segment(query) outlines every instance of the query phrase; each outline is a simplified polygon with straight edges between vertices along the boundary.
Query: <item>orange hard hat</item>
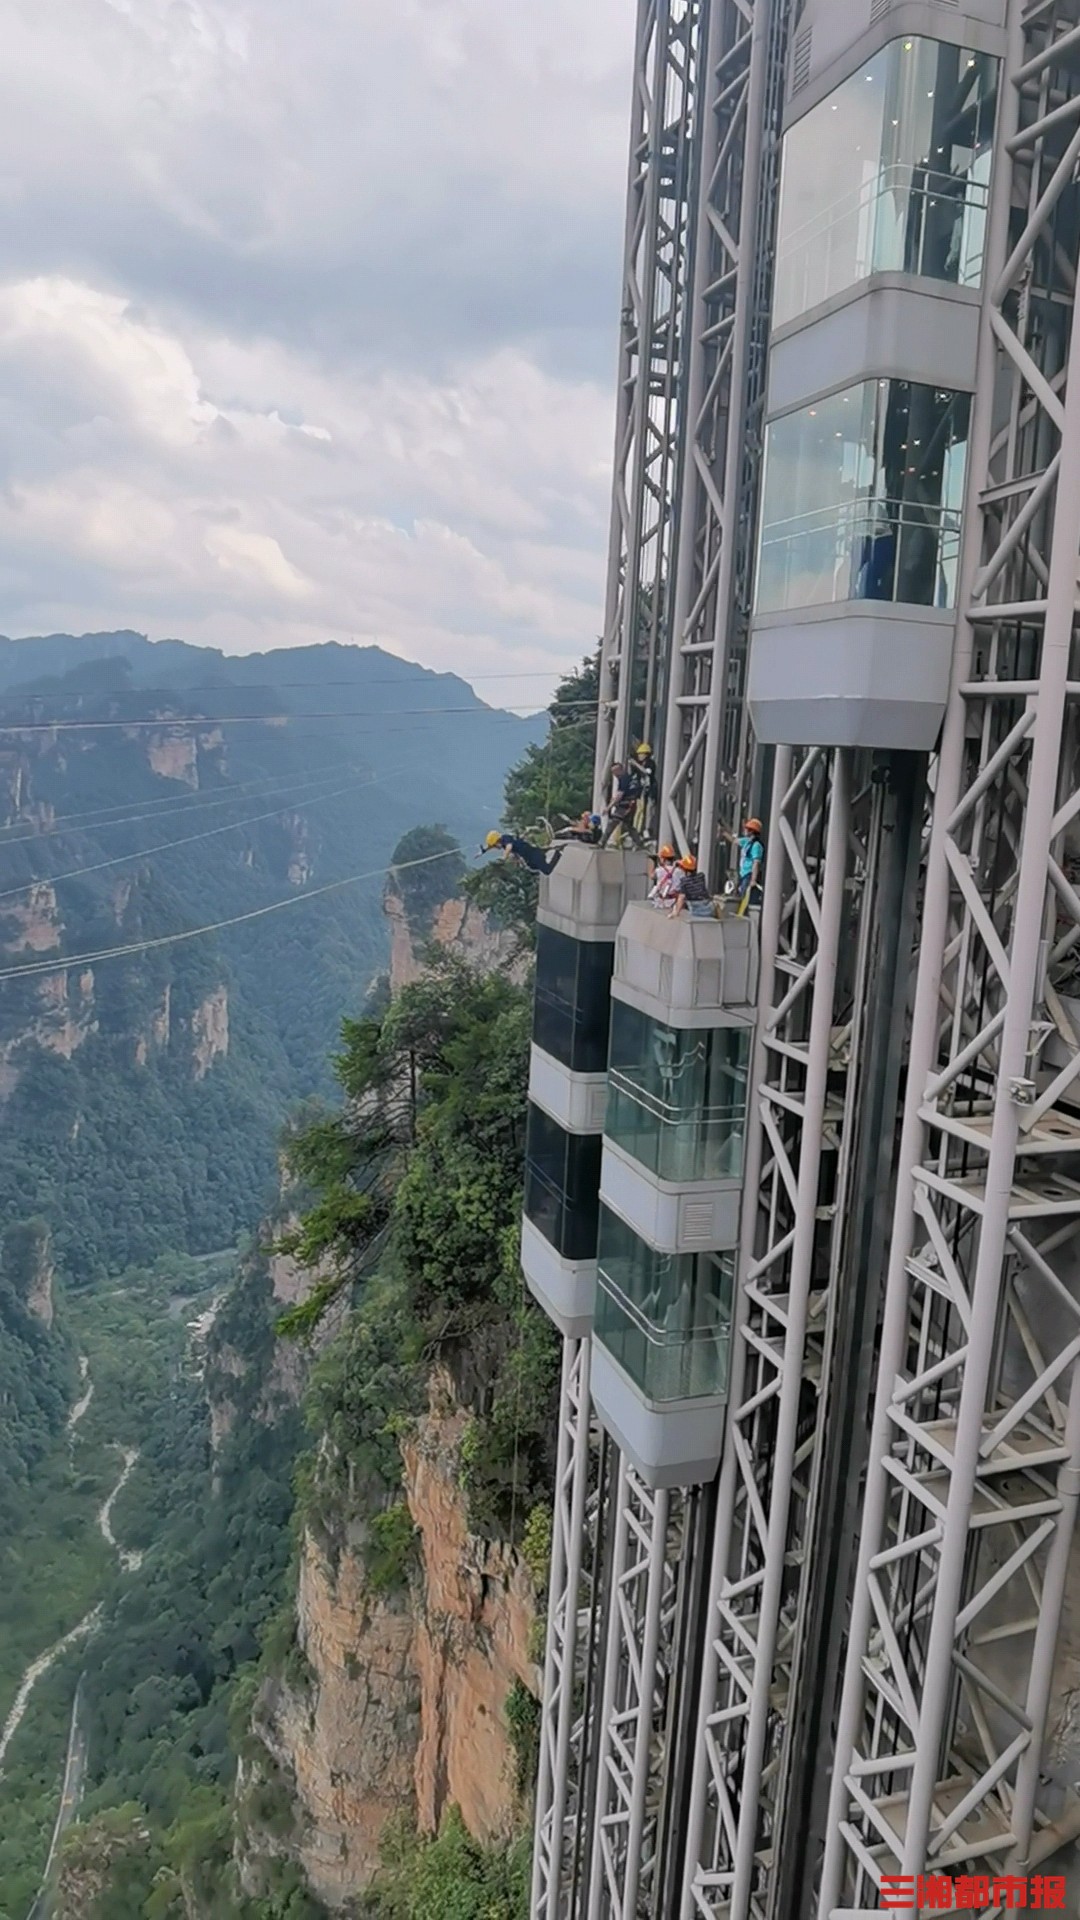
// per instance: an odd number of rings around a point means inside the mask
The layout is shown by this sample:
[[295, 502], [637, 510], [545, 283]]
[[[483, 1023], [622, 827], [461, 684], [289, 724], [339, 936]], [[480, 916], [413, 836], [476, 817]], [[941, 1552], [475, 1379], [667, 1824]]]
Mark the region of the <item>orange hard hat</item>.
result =
[[696, 858], [691, 854], [686, 854], [680, 859], [678, 863], [681, 868], [689, 872], [696, 870]]
[[745, 823], [747, 830], [751, 832], [760, 833], [762, 830], [762, 824], [760, 820], [755, 817], [749, 817]]
[[671, 845], [665, 844], [659, 848], [658, 858], [664, 860], [675, 860], [675, 850]]

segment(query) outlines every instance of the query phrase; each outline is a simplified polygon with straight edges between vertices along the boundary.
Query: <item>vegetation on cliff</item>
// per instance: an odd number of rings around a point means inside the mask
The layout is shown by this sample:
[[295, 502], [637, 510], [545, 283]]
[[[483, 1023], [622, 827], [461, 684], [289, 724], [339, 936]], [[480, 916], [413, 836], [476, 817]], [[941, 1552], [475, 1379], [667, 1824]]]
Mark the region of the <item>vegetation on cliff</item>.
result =
[[[343, 1011], [358, 1011], [388, 948], [380, 905], [384, 874], [402, 830], [425, 818], [446, 818], [449, 829], [423, 855], [483, 831], [497, 802], [501, 777], [538, 725], [488, 708], [457, 678], [432, 674], [372, 648], [313, 647], [242, 659], [124, 634], [0, 641], [0, 846], [0, 1222], [38, 1212], [51, 1224], [60, 1267], [80, 1284], [171, 1251], [210, 1252], [256, 1226], [273, 1187], [275, 1135], [289, 1110], [308, 1094], [330, 1091], [326, 1064]], [[401, 873], [410, 890], [450, 885], [419, 868]], [[13, 973], [67, 959], [67, 970]], [[330, 888], [301, 906], [296, 894]], [[210, 925], [218, 933], [174, 939]]]
[[[403, 1448], [438, 1363], [468, 1416], [458, 1454], [473, 1530], [519, 1543], [530, 1565], [549, 1493], [554, 1441], [555, 1341], [525, 1294], [517, 1261], [531, 989], [443, 952], [390, 1004], [382, 994], [341, 1029], [335, 1106], [303, 1109], [285, 1141], [301, 1214], [280, 1239], [316, 1280], [309, 1303], [283, 1311], [272, 1295], [269, 1251], [255, 1249], [219, 1308], [201, 1378], [183, 1358], [184, 1326], [170, 1317], [167, 1261], [140, 1277], [121, 1270], [170, 1246], [220, 1247], [254, 1214], [273, 1163], [274, 1104], [318, 1089], [322, 1070], [314, 1037], [337, 968], [338, 1008], [362, 1005], [367, 978], [348, 924], [328, 918], [316, 960], [299, 924], [282, 914], [280, 942], [251, 948], [269, 977], [258, 985], [238, 946], [176, 948], [192, 959], [103, 972], [93, 1000], [99, 1029], [67, 1059], [27, 1047], [4, 1116], [19, 1116], [21, 1153], [0, 1154], [0, 1219], [37, 1211], [53, 1226], [67, 1276], [79, 1281], [51, 1335], [28, 1313], [21, 1274], [29, 1239], [15, 1235], [0, 1283], [0, 1387], [17, 1409], [9, 1484], [40, 1488], [51, 1459], [87, 1538], [80, 1576], [103, 1609], [84, 1691], [90, 1767], [82, 1815], [64, 1850], [56, 1920], [315, 1920], [321, 1912], [288, 1848], [294, 1815], [284, 1779], [255, 1750], [251, 1708], [269, 1675], [301, 1691], [308, 1682], [291, 1607], [291, 1516], [338, 1554], [362, 1538], [371, 1591], [403, 1604], [418, 1570], [416, 1538], [403, 1490]], [[391, 1920], [519, 1920], [526, 1902], [529, 1846], [480, 1847], [451, 1809], [436, 1837], [395, 1829], [379, 1884], [357, 1899], [356, 1912]], [[26, 1863], [46, 1850], [79, 1656], [41, 1682], [45, 1716], [13, 1747], [4, 1787], [25, 1782], [24, 1821], [10, 1823], [4, 1896], [34, 1891]], [[507, 822], [532, 827], [539, 811], [578, 813], [588, 801], [592, 686], [588, 670], [559, 691], [549, 759], [532, 751], [508, 784]], [[61, 1457], [77, 1352], [100, 1355], [93, 1444], [139, 1446], [140, 1460], [113, 1513], [117, 1537], [143, 1561], [124, 1573], [92, 1524], [107, 1476]], [[448, 829], [421, 827], [383, 855], [396, 864], [413, 936], [425, 937], [464, 864]], [[267, 1380], [326, 1328], [331, 1307], [342, 1328], [314, 1364], [308, 1404], [310, 1444], [292, 1484], [302, 1433], [299, 1411], [266, 1403]], [[230, 1052], [200, 1081], [191, 1072], [189, 1015], [195, 999], [224, 977], [230, 990]], [[257, 1899], [242, 1893], [233, 1862], [238, 1816], [260, 1821], [272, 1840]], [[491, 863], [481, 882], [499, 917], [529, 939], [533, 903], [511, 868]], [[536, 1706], [519, 1683], [504, 1703], [524, 1786], [529, 1772]], [[145, 1035], [168, 986], [176, 1047], [138, 1064], [130, 1012]], [[24, 985], [0, 995], [0, 1050], [41, 1005]], [[91, 677], [79, 700], [127, 698], [130, 680]], [[292, 1002], [305, 1007], [279, 1050], [280, 1029]], [[159, 880], [151, 874], [134, 910], [145, 914]], [[160, 895], [160, 912], [171, 914], [180, 892]], [[356, 868], [372, 849], [347, 849]]]

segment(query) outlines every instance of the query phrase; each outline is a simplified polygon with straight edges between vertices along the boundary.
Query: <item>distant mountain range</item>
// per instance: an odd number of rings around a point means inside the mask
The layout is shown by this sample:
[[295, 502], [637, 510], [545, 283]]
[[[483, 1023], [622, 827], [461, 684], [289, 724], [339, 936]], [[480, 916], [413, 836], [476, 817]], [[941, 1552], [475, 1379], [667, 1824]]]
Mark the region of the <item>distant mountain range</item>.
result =
[[121, 632], [0, 640], [0, 1221], [40, 1214], [50, 1222], [61, 1257], [76, 1276], [172, 1247], [203, 1251], [255, 1220], [272, 1176], [275, 1127], [293, 1102], [324, 1087], [342, 1013], [359, 1011], [389, 952], [382, 901], [384, 874], [400, 836], [420, 824], [443, 824], [469, 852], [499, 815], [506, 770], [546, 733], [546, 715], [525, 721], [485, 705], [463, 680], [408, 664], [376, 648], [318, 646], [247, 657]]

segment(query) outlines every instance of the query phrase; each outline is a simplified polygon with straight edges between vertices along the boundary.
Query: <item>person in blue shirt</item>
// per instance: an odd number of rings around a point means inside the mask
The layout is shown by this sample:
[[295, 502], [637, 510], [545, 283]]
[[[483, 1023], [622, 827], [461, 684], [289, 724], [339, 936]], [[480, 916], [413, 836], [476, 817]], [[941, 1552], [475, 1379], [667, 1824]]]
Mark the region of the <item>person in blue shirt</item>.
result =
[[742, 834], [737, 836], [722, 828], [720, 832], [729, 845], [738, 844], [738, 872], [737, 891], [740, 902], [756, 907], [761, 906], [762, 892], [761, 883], [764, 859], [763, 830], [761, 821], [753, 815], [745, 820]]
[[545, 851], [519, 836], [493, 831], [488, 833], [481, 854], [502, 848], [504, 858], [514, 859], [531, 871], [548, 875], [558, 862], [564, 849], [560, 846]]

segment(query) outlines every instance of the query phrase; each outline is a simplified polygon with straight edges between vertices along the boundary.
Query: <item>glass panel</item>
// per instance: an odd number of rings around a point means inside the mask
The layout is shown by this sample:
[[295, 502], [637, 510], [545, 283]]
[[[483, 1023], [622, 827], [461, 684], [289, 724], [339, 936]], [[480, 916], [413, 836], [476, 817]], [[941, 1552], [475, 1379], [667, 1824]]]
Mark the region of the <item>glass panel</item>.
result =
[[974, 287], [981, 279], [999, 65], [994, 57], [919, 37], [893, 41], [790, 128], [784, 140], [773, 314], [777, 327], [878, 272], [889, 271]]
[[968, 395], [896, 380], [864, 382], [775, 421], [767, 428], [765, 469], [756, 607], [762, 613], [859, 599], [944, 608], [954, 605], [970, 403]]
[[743, 1027], [700, 1032], [678, 1030], [659, 1024], [620, 1000], [613, 1000], [606, 1128], [608, 1137], [661, 1179], [677, 1182], [741, 1178], [750, 1035]]
[[537, 934], [533, 1038], [539, 1047], [573, 1072], [602, 1072], [606, 1066], [608, 1038], [610, 981], [614, 963], [614, 943], [580, 942], [554, 929], [540, 925]]
[[595, 1334], [648, 1400], [659, 1402], [725, 1395], [727, 1387], [734, 1263], [731, 1254], [667, 1255], [649, 1248], [615, 1214], [601, 1206]]
[[527, 1217], [566, 1260], [594, 1260], [596, 1253], [602, 1142], [599, 1135], [579, 1136], [566, 1132], [538, 1106], [530, 1102], [527, 1123], [524, 1208]]

